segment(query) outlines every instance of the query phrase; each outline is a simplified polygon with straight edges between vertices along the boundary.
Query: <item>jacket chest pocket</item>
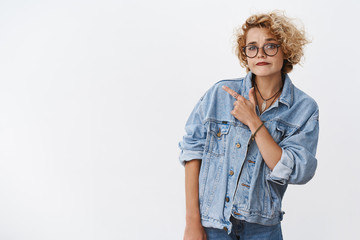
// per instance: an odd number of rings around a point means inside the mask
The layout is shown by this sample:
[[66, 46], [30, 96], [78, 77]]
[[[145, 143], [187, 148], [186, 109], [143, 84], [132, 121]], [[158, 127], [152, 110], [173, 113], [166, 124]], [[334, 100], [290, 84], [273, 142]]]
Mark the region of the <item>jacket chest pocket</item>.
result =
[[209, 122], [208, 129], [207, 139], [205, 147], [205, 151], [213, 155], [217, 156], [221, 156], [225, 154], [225, 152], [226, 144], [230, 128], [230, 124], [223, 123]]
[[269, 124], [268, 127], [267, 127], [273, 138], [277, 143], [279, 143], [289, 136], [293, 135], [294, 133], [297, 129], [297, 127], [286, 123], [281, 121], [273, 121], [269, 123], [267, 124]]

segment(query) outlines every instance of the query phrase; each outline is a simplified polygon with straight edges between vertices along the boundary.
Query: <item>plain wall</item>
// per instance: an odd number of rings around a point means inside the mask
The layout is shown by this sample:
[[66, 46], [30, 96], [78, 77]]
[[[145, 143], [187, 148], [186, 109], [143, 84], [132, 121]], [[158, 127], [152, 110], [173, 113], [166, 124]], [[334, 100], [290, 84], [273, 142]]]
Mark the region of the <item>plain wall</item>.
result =
[[232, 50], [232, 36], [234, 28], [242, 24], [250, 14], [276, 9], [285, 10], [287, 15], [301, 20], [312, 43], [307, 46], [302, 66], [296, 66], [290, 76], [294, 84], [314, 98], [320, 106], [320, 135], [317, 154], [318, 168], [314, 179], [305, 185], [288, 187], [283, 203], [284, 219], [282, 223], [284, 238], [293, 240], [314, 239], [359, 239], [360, 193], [360, 166], [358, 138], [360, 132], [358, 121], [359, 74], [358, 17], [360, 6], [358, 1], [285, 1], [199, 1], [135, 1], [86, 0], [42, 1], [4, 1], [0, 1], [0, 240], [93, 239], [182, 239], [185, 226], [185, 204], [184, 171], [178, 160], [179, 152], [178, 143], [184, 134], [185, 123], [193, 107], [206, 90], [219, 80], [240, 77], [246, 75]]

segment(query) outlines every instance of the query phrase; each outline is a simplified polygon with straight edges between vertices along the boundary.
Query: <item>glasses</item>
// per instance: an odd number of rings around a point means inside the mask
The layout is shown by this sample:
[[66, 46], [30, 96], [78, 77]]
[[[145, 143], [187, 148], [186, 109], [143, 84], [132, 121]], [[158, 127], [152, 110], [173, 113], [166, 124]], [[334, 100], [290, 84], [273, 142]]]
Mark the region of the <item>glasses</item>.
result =
[[[268, 43], [269, 44], [265, 44], [262, 48], [265, 55], [270, 56], [275, 56], [277, 53], [280, 46], [280, 44]], [[254, 45], [250, 45], [243, 47], [244, 54], [249, 58], [253, 58], [257, 56], [259, 49], [260, 48]]]

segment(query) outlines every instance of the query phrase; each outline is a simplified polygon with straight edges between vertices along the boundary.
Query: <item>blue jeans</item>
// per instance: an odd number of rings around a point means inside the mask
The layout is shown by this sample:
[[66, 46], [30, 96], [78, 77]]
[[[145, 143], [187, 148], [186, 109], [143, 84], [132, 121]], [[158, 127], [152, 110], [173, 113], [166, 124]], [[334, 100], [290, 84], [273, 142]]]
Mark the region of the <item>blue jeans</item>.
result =
[[276, 225], [271, 226], [267, 226], [253, 223], [249, 223], [242, 220], [238, 220], [231, 216], [230, 220], [233, 225], [230, 235], [227, 234], [227, 231], [220, 229], [204, 227], [207, 236], [207, 240], [281, 240], [284, 238], [282, 237], [281, 224], [280, 223]]

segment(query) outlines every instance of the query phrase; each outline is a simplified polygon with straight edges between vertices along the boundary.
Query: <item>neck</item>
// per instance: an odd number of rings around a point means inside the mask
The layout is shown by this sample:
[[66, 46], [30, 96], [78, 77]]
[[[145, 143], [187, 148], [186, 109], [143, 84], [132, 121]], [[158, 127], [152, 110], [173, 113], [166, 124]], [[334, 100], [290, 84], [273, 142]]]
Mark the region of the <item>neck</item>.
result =
[[278, 91], [282, 86], [283, 85], [281, 73], [279, 71], [279, 73], [275, 75], [262, 77], [263, 76], [255, 76], [255, 81], [258, 88], [264, 98], [268, 98], [270, 97]]

